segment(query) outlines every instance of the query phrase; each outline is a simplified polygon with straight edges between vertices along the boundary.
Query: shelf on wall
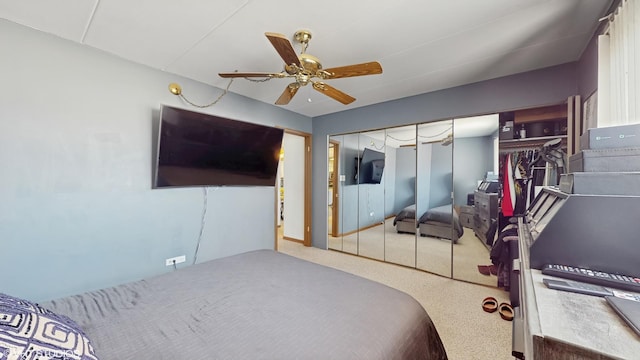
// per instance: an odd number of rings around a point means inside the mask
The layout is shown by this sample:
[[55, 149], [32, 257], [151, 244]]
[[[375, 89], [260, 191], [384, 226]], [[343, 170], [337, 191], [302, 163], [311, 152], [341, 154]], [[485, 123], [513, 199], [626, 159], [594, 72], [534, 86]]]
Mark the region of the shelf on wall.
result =
[[562, 120], [567, 121], [567, 104], [560, 104], [558, 105], [548, 106], [544, 107], [519, 110], [514, 112], [514, 124], [520, 124], [540, 122], [555, 121]]
[[530, 148], [539, 147], [543, 145], [547, 142], [551, 140], [561, 138], [563, 146], [566, 146], [567, 135], [557, 135], [553, 136], [535, 137], [522, 139], [504, 140], [500, 140], [499, 143], [500, 150], [511, 149]]

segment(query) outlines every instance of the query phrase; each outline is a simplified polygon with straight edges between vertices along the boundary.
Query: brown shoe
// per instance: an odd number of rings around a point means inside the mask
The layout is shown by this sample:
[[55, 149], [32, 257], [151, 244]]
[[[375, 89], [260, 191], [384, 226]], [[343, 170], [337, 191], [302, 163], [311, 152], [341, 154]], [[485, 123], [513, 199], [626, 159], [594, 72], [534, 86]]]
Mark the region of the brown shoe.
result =
[[496, 311], [498, 307], [498, 303], [496, 299], [493, 297], [486, 297], [482, 302], [482, 307], [485, 312], [492, 313]]
[[491, 273], [490, 266], [488, 265], [478, 265], [478, 271], [483, 275], [489, 276]]
[[510, 304], [506, 303], [501, 303], [499, 306], [499, 311], [501, 318], [508, 321], [512, 321], [514, 316], [514, 310], [512, 306]]

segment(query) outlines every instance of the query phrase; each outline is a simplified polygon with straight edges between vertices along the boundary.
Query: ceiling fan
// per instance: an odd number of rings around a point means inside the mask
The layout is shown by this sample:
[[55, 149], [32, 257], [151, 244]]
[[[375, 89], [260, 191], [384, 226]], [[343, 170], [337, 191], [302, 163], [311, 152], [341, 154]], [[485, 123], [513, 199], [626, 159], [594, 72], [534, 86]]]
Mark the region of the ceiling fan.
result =
[[299, 30], [294, 35], [294, 39], [302, 45], [301, 54], [297, 55], [289, 39], [284, 35], [267, 31], [265, 35], [271, 43], [285, 63], [284, 70], [278, 73], [247, 72], [219, 73], [222, 78], [264, 78], [268, 80], [272, 78], [292, 78], [296, 81], [289, 84], [274, 104], [278, 105], [287, 105], [297, 92], [299, 88], [310, 83], [314, 89], [346, 105], [356, 100], [355, 98], [325, 83], [324, 80], [378, 74], [382, 74], [382, 66], [377, 62], [371, 62], [324, 69], [318, 58], [306, 53], [307, 46], [312, 36], [308, 30]]

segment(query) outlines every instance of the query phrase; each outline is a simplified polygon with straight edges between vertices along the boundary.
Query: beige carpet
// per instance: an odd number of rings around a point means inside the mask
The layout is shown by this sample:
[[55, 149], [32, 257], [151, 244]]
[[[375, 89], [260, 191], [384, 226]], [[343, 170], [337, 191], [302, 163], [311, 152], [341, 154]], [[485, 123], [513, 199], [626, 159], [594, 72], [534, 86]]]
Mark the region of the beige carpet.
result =
[[502, 320], [497, 312], [489, 314], [482, 310], [481, 303], [486, 296], [494, 296], [499, 302], [508, 301], [508, 293], [500, 289], [454, 280], [422, 271], [330, 250], [306, 247], [298, 243], [287, 241], [280, 241], [278, 247], [281, 252], [310, 261], [342, 270], [379, 282], [408, 293], [421, 303], [427, 311], [435, 324], [451, 360], [489, 360], [514, 359], [511, 355], [511, 322]]

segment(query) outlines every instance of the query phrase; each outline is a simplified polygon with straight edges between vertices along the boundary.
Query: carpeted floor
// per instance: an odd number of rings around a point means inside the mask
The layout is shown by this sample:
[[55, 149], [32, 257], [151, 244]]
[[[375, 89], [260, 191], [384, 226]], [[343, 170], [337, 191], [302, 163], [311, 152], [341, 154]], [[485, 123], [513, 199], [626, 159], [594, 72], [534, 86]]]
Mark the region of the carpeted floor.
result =
[[434, 322], [446, 348], [450, 360], [489, 360], [514, 359], [511, 355], [511, 322], [502, 320], [497, 312], [491, 313], [484, 312], [481, 307], [482, 300], [488, 296], [493, 296], [500, 302], [508, 302], [508, 293], [500, 289], [454, 280], [422, 271], [330, 250], [307, 247], [295, 242], [280, 240], [278, 247], [279, 251], [296, 257], [342, 270], [379, 282], [408, 293], [421, 303]]

